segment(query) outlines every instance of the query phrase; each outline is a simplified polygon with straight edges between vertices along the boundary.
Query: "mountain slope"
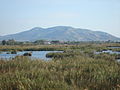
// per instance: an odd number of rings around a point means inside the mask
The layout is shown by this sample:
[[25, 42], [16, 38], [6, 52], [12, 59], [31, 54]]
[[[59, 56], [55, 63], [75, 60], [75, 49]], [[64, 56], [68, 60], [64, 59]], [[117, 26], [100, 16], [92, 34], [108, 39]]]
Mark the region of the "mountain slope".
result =
[[55, 40], [70, 41], [101, 41], [114, 40], [112, 41], [120, 40], [120, 39], [107, 33], [98, 31], [94, 31], [86, 29], [75, 28], [66, 26], [58, 26], [54, 27], [48, 28], [43, 28], [37, 27], [33, 28], [30, 30], [15, 34], [13, 34], [2, 36], [1, 35], [0, 40], [4, 40], [13, 39], [21, 41], [31, 41], [43, 39], [46, 40]]

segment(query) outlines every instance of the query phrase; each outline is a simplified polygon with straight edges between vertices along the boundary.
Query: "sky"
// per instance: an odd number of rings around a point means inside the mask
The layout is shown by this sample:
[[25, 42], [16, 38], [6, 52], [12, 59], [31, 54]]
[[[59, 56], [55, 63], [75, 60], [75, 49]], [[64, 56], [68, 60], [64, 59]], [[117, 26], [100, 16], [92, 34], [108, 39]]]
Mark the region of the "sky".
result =
[[120, 37], [120, 0], [0, 0], [0, 34], [1, 36], [9, 34], [12, 34], [28, 30], [34, 27], [40, 27], [45, 28], [57, 26], [71, 26], [76, 28], [80, 28], [89, 29], [96, 31], [103, 31], [118, 37]]

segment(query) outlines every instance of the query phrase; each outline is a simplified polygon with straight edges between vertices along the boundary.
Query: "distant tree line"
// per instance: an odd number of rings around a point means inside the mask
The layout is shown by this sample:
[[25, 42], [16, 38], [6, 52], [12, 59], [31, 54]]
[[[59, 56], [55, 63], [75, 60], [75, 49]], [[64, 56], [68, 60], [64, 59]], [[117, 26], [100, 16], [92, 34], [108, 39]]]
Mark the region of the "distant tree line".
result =
[[14, 39], [10, 39], [8, 40], [2, 40], [1, 43], [3, 45], [20, 45], [24, 43], [24, 42], [15, 41]]
[[14, 39], [11, 39], [7, 40], [2, 40], [0, 43], [2, 45], [44, 45], [57, 44], [66, 44], [75, 45], [73, 44], [78, 45], [84, 43], [92, 43], [90, 44], [94, 43], [96, 44], [107, 43], [120, 43], [120, 42], [116, 42], [108, 40], [109, 41], [64, 41], [54, 40], [50, 41], [46, 40], [37, 40], [33, 42], [31, 41], [15, 41]]

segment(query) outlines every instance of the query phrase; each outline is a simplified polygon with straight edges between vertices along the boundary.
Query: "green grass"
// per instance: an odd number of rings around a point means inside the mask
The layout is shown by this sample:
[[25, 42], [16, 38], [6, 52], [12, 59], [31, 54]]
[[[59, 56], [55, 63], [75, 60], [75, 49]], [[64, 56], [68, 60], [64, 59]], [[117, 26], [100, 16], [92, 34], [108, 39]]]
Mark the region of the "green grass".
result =
[[16, 57], [15, 59], [7, 61], [3, 60], [0, 60], [0, 90], [82, 90], [86, 89], [91, 90], [115, 90], [120, 89], [120, 64], [116, 62], [112, 61], [111, 62], [109, 61], [100, 59], [98, 60], [91, 58], [84, 57], [80, 56], [77, 56], [73, 58], [68, 57], [60, 59], [56, 59], [49, 61], [36, 60], [32, 60], [26, 57]]
[[49, 57], [53, 57], [53, 59], [49, 61], [45, 61], [37, 59], [34, 60], [27, 57], [22, 56], [18, 56], [12, 59], [13, 60], [8, 60], [0, 59], [0, 90], [120, 90], [120, 63], [114, 60], [116, 59], [114, 58], [119, 57], [115, 54], [112, 55], [104, 53], [100, 54], [94, 54], [95, 51], [100, 51], [104, 49], [108, 49], [107, 45], [108, 46], [119, 46], [119, 44], [82, 44], [80, 45], [47, 45], [23, 46], [0, 46], [0, 51], [22, 51], [26, 50], [30, 51], [39, 50], [61, 50], [64, 52], [62, 53], [48, 53], [47, 56]]

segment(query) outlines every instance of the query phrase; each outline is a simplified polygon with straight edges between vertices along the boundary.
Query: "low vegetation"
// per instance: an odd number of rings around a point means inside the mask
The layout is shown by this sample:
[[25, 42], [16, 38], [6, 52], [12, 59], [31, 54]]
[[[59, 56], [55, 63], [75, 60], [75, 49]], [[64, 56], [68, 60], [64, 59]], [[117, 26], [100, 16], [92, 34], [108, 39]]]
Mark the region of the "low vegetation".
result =
[[24, 46], [1, 46], [0, 49], [2, 51], [8, 51], [13, 50], [11, 51], [28, 50], [61, 50], [64, 52], [62, 53], [49, 53], [48, 52], [47, 57], [52, 57], [52, 60], [46, 61], [41, 60], [37, 59], [31, 59], [28, 57], [22, 56], [18, 56], [12, 59], [13, 60], [8, 60], [0, 59], [0, 90], [119, 90], [120, 88], [120, 63], [115, 60], [118, 55], [114, 54], [111, 55], [107, 53], [95, 54], [93, 53], [96, 51], [100, 51], [104, 49], [109, 49], [108, 45], [109, 46], [116, 45], [114, 44], [83, 44], [79, 45], [46, 45]]
[[50, 61], [34, 60], [30, 60], [29, 58], [25, 57], [17, 57], [14, 59], [9, 61], [1, 60], [0, 61], [0, 89], [3, 90], [82, 90], [86, 89], [91, 90], [113, 90], [111, 89], [115, 90], [120, 89], [120, 65], [118, 62], [110, 61], [112, 62], [105, 60], [101, 59], [97, 60], [96, 59], [79, 56], [73, 58], [69, 57], [60, 59], [55, 59]]

